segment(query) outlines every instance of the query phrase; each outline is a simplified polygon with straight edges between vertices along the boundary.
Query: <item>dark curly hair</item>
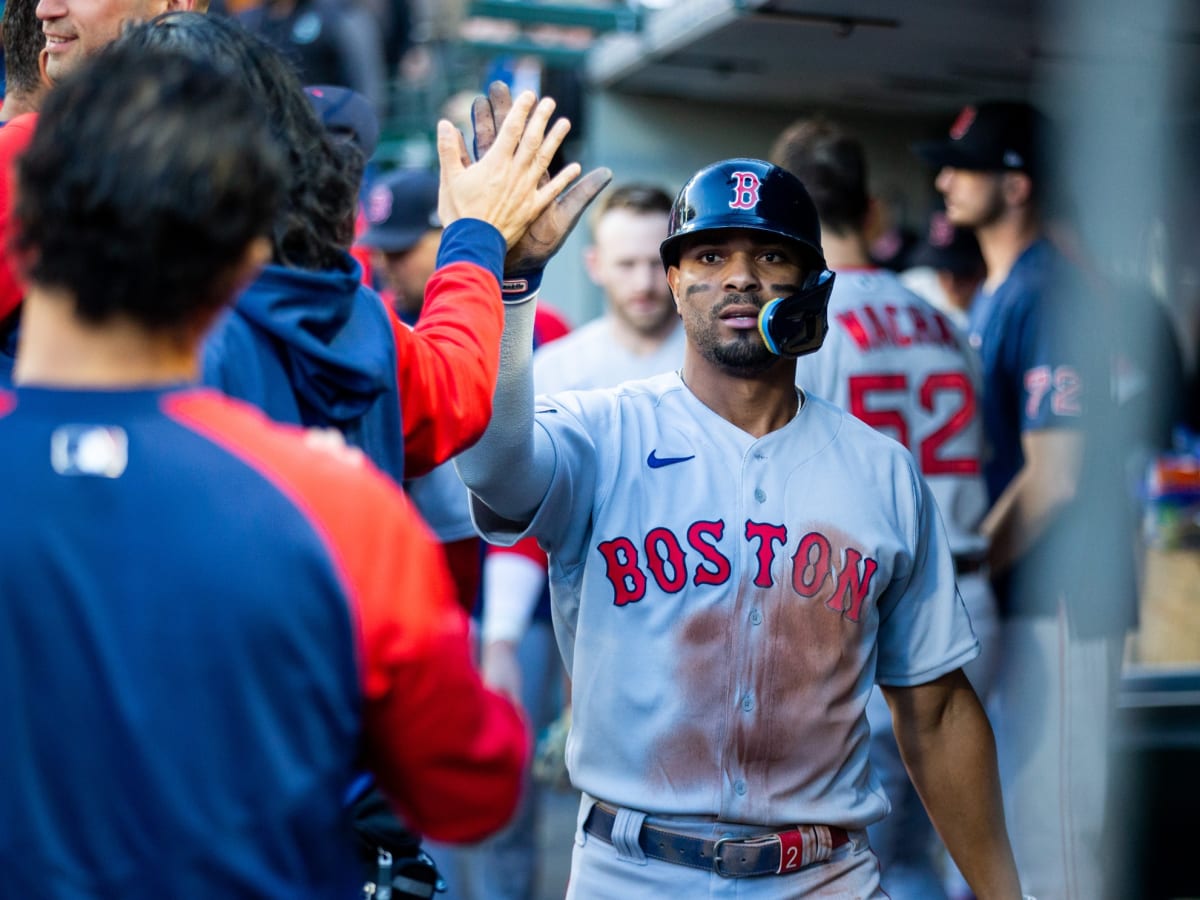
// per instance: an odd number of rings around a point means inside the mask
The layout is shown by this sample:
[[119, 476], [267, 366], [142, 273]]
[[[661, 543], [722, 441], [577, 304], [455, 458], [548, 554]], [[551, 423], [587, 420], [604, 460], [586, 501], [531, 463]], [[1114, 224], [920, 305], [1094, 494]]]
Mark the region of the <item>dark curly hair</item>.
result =
[[207, 63], [178, 54], [113, 44], [89, 60], [47, 95], [34, 137], [18, 164], [15, 248], [33, 283], [72, 294], [79, 319], [98, 324], [125, 316], [156, 332], [195, 326], [198, 313], [209, 313], [230, 299], [237, 267], [253, 238], [266, 236], [281, 202], [284, 182], [284, 156], [266, 126], [263, 105], [236, 80]]
[[166, 49], [203, 59], [234, 73], [266, 106], [267, 123], [288, 157], [286, 202], [273, 228], [273, 259], [278, 265], [318, 271], [339, 268], [353, 239], [358, 185], [364, 164], [360, 152], [352, 146], [331, 139], [304, 92], [293, 66], [279, 51], [229, 18], [173, 11], [128, 30], [118, 41], [135, 48]]
[[36, 15], [37, 0], [8, 0], [4, 7], [2, 22], [6, 89], [11, 93], [35, 94], [41, 87], [39, 61], [39, 55], [45, 44], [45, 38]]

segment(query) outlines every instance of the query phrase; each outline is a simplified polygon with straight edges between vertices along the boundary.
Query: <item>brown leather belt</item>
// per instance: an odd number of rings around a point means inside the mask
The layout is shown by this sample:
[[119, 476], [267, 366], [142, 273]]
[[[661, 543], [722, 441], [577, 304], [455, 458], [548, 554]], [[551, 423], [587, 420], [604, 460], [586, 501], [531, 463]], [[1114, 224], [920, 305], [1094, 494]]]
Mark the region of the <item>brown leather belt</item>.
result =
[[[781, 831], [741, 838], [703, 839], [643, 823], [638, 835], [638, 845], [647, 857], [695, 868], [713, 871], [720, 876], [733, 878], [792, 873], [813, 863], [828, 859], [834, 850], [850, 842], [849, 833], [835, 826], [805, 825]], [[585, 832], [611, 844], [617, 809], [603, 803], [596, 803], [584, 823]]]

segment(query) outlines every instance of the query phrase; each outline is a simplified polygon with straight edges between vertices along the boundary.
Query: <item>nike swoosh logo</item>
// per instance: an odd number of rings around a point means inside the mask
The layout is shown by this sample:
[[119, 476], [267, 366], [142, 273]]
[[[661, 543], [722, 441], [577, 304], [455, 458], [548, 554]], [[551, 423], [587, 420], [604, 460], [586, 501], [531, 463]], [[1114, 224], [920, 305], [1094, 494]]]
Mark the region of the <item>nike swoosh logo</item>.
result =
[[656, 456], [656, 451], [652, 449], [647, 458], [647, 465], [651, 468], [659, 468], [687, 461], [695, 458], [695, 455], [676, 457], [660, 457]]

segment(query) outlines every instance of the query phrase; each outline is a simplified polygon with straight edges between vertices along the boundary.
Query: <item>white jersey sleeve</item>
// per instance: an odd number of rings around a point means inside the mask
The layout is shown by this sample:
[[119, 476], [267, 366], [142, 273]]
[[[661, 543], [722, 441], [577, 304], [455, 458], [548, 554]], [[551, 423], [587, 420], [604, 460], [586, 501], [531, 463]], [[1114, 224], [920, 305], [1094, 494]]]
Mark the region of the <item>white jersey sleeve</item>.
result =
[[[979, 652], [977, 640], [964, 640], [963, 623], [959, 614], [964, 608], [960, 595], [948, 610], [944, 600], [955, 580], [952, 558], [946, 554], [948, 545], [935, 500], [927, 482], [914, 471], [908, 483], [913, 491], [912, 503], [900, 508], [912, 516], [908, 525], [911, 556], [897, 572], [880, 603], [880, 624], [876, 670], [876, 683], [898, 686], [911, 686], [931, 681], [971, 661]], [[946, 653], [947, 647], [957, 647], [959, 652]], [[927, 660], [926, 668], [915, 660]]]

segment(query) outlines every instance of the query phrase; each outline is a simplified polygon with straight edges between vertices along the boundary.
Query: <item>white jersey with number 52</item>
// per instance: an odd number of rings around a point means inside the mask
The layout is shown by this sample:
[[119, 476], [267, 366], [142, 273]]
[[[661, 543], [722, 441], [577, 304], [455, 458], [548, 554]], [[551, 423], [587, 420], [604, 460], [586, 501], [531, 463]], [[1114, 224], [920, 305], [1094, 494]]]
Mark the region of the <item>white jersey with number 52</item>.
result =
[[849, 269], [838, 271], [829, 306], [829, 332], [820, 351], [797, 360], [797, 383], [806, 391], [834, 402], [874, 428], [898, 440], [910, 450], [936, 498], [954, 555], [969, 557], [983, 552], [984, 542], [976, 530], [988, 506], [981, 468], [984, 439], [978, 400], [981, 376], [978, 359], [963, 335], [944, 314], [904, 287], [892, 272], [880, 269]]

